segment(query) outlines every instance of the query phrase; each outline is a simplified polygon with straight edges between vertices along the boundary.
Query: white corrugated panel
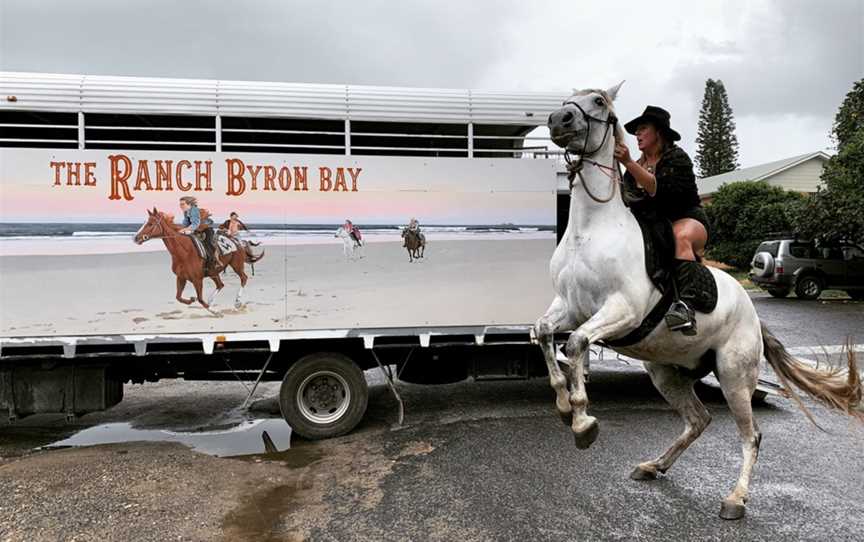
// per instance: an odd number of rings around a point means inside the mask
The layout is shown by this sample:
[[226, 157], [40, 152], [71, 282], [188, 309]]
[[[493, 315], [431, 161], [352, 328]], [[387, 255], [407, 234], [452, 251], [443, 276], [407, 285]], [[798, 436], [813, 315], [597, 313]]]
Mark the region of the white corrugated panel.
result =
[[471, 117], [474, 123], [514, 123], [540, 125], [545, 125], [549, 114], [560, 107], [567, 94], [545, 93], [514, 93], [478, 90], [470, 91], [471, 99]]
[[345, 85], [225, 81], [219, 81], [218, 92], [220, 114], [224, 116], [264, 116], [302, 118], [332, 118], [345, 119], [347, 114], [346, 97], [346, 89]]
[[467, 122], [469, 118], [469, 98], [467, 90], [441, 89], [430, 89], [395, 87], [348, 86], [348, 106], [351, 119], [362, 120], [380, 120], [458, 122]]
[[215, 115], [217, 111], [217, 82], [212, 80], [125, 77], [85, 76], [82, 89], [82, 109], [87, 112], [146, 113], [170, 113]]
[[[551, 111], [559, 107], [567, 93], [522, 93], [469, 90], [263, 82], [223, 81], [210, 80], [68, 75], [9, 72], [0, 72], [0, 108], [69, 111], [131, 113], [163, 113], [301, 118], [317, 118], [435, 122], [514, 123], [526, 125], [542, 125]], [[17, 102], [8, 102], [5, 96], [16, 96]]]
[[82, 75], [72, 75], [31, 73], [11, 72], [0, 72], [0, 109], [17, 109], [63, 111], [77, 112], [80, 108], [81, 89]]

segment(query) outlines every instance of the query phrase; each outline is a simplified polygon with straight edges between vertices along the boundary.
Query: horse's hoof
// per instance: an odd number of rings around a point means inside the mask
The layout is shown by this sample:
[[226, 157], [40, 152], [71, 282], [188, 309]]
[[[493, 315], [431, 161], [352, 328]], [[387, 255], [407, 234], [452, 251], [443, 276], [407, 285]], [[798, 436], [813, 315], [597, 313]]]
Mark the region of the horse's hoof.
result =
[[190, 304], [195, 302], [198, 301], [196, 297], [195, 298], [194, 296], [190, 298], [189, 302]]
[[587, 449], [590, 447], [599, 435], [599, 425], [596, 419], [592, 420], [588, 428], [580, 432], [574, 432], [575, 444], [577, 448], [582, 450]]
[[746, 510], [744, 505], [724, 500], [721, 505], [720, 516], [722, 519], [729, 520], [737, 520], [743, 518]]
[[644, 469], [640, 466], [638, 466], [631, 472], [630, 477], [633, 480], [641, 481], [656, 480], [657, 478], [657, 473], [658, 472]]

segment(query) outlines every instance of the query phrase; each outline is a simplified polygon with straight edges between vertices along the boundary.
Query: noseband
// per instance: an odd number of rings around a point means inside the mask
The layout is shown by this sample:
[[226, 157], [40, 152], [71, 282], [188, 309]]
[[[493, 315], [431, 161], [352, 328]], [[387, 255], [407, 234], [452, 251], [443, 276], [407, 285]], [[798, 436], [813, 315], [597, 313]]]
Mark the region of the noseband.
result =
[[[572, 105], [580, 111], [587, 125], [585, 140], [578, 160], [573, 160], [570, 155], [569, 150], [565, 149], [564, 157], [567, 165], [569, 185], [571, 192], [577, 174], [586, 192], [591, 199], [599, 203], [606, 203], [614, 197], [616, 190], [616, 185], [614, 177], [610, 177], [612, 181], [612, 189], [610, 195], [605, 198], [599, 198], [593, 194], [582, 176], [581, 172], [585, 162], [602, 169], [612, 171], [614, 176], [615, 171], [621, 180], [620, 164], [615, 159], [613, 167], [606, 166], [584, 157], [592, 155], [601, 149], [605, 145], [610, 129], [616, 125], [619, 120], [611, 111], [605, 120], [590, 115], [577, 103], [573, 101], [566, 101], [561, 105]], [[590, 136], [592, 121], [604, 124], [604, 133], [600, 144], [594, 149], [589, 151], [587, 148]]]

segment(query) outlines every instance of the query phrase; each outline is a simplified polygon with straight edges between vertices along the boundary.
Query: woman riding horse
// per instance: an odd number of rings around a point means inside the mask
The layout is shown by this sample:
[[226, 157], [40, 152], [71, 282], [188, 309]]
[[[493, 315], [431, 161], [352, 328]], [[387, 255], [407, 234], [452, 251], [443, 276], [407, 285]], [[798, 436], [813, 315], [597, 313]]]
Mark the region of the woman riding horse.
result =
[[197, 199], [191, 196], [185, 196], [180, 198], [180, 209], [184, 212], [183, 223], [184, 228], [179, 233], [190, 235], [199, 232], [203, 232], [205, 239], [204, 245], [205, 259], [204, 266], [205, 274], [209, 274], [216, 265], [214, 254], [214, 232], [212, 228], [213, 224], [212, 219], [201, 211], [198, 206]]
[[676, 284], [675, 293], [676, 298], [665, 317], [668, 329], [690, 335], [696, 333], [695, 316], [692, 307], [687, 305], [699, 295], [691, 281], [699, 272], [698, 265], [709, 237], [710, 225], [698, 194], [692, 162], [686, 152], [674, 143], [682, 138], [679, 133], [670, 127], [670, 114], [662, 108], [648, 105], [642, 115], [625, 124], [626, 131], [636, 136], [638, 147], [642, 154], [638, 160], [633, 160], [626, 145], [622, 143], [617, 144], [614, 154], [620, 163], [625, 166], [624, 183], [632, 186], [636, 184], [647, 196], [631, 204], [634, 213], [650, 216], [655, 219], [666, 219], [671, 222], [675, 238], [675, 262], [673, 278]]

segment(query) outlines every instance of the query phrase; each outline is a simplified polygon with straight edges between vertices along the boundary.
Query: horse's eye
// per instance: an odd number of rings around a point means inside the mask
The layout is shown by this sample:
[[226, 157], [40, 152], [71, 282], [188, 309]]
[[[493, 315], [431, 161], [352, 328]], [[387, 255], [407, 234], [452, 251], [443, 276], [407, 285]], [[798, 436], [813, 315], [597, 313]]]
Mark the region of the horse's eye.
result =
[[594, 100], [595, 105], [603, 107], [605, 104], [602, 98], [598, 97]]

